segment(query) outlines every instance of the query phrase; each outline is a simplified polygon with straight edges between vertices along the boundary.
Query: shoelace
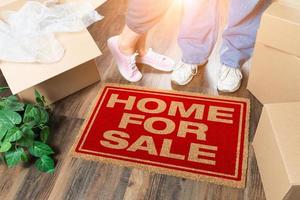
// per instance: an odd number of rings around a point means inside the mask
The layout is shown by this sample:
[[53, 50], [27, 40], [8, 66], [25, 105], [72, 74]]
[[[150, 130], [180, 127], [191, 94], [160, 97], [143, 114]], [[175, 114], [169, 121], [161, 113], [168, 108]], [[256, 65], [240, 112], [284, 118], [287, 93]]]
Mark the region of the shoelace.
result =
[[158, 61], [162, 61], [166, 60], [166, 57], [164, 56], [153, 52], [152, 48], [151, 47], [148, 51], [150, 52], [148, 53], [151, 53], [155, 59], [160, 60]]
[[137, 71], [138, 73], [138, 69], [136, 65], [136, 56], [139, 54], [135, 53], [130, 57], [129, 62], [129, 67], [130, 67], [132, 71], [131, 72], [131, 77], [133, 77], [134, 76]]
[[234, 74], [236, 77], [237, 78], [241, 78], [242, 76], [241, 72], [238, 70], [233, 68], [225, 67], [227, 68], [223, 68], [221, 72], [221, 76], [220, 79], [223, 80], [230, 74], [228, 73], [234, 72]]
[[[183, 68], [184, 70], [182, 74], [192, 74], [193, 76], [197, 74], [198, 72], [198, 67], [194, 68], [193, 69], [193, 65], [186, 64], [182, 62], [180, 62], [180, 64], [174, 69], [176, 70], [181, 69], [179, 68], [185, 67]], [[190, 67], [187, 67], [188, 66]]]

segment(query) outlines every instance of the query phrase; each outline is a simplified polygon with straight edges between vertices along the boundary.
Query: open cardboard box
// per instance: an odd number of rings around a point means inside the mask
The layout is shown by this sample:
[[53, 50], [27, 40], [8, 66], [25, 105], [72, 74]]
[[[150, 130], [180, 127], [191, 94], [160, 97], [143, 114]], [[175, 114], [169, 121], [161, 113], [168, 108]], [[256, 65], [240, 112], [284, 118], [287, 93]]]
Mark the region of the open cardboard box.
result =
[[249, 79], [247, 87], [254, 96], [262, 103], [274, 103], [292, 101], [300, 101], [300, 78], [299, 80], [300, 69], [300, 6], [289, 4], [282, 2], [275, 2], [266, 11], [263, 16], [258, 34], [251, 67]]
[[264, 106], [263, 110], [255, 136], [253, 143], [255, 153], [263, 185], [267, 199], [272, 200], [300, 200], [300, 102], [292, 102], [290, 103], [268, 104]]
[[[65, 54], [62, 60], [56, 63], [50, 64], [40, 64], [34, 63], [32, 64], [5, 62], [0, 63], [0, 67], [5, 78], [13, 94], [17, 94], [22, 100], [31, 102], [34, 101], [34, 90], [36, 89], [46, 97], [48, 105], [49, 104], [53, 103], [75, 92], [100, 80], [100, 76], [94, 59], [102, 54], [101, 53], [95, 42], [87, 30], [76, 33], [63, 33], [57, 34], [57, 38], [63, 45], [65, 49]], [[2, 6], [0, 7], [0, 11], [7, 10], [15, 10], [21, 7], [25, 2], [25, 0], [20, 0], [14, 1], [8, 0], [6, 4], [2, 2]], [[105, 1], [99, 0], [94, 2], [94, 6], [98, 6]]]

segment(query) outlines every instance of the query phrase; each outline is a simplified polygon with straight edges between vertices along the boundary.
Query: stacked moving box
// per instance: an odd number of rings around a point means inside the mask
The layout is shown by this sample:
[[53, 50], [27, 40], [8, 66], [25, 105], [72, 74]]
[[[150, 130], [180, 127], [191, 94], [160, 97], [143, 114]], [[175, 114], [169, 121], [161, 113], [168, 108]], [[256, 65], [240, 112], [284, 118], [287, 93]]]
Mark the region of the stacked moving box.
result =
[[288, 0], [273, 3], [264, 14], [258, 34], [253, 61], [248, 84], [248, 89], [264, 106], [253, 144], [265, 192], [267, 199], [273, 200], [286, 199], [300, 199], [300, 3], [295, 0]]
[[273, 3], [264, 14], [262, 18], [260, 29], [258, 32], [257, 41], [253, 58], [253, 62], [248, 84], [248, 89], [263, 103], [271, 103], [291, 101], [300, 101], [300, 6], [292, 6], [281, 3]]

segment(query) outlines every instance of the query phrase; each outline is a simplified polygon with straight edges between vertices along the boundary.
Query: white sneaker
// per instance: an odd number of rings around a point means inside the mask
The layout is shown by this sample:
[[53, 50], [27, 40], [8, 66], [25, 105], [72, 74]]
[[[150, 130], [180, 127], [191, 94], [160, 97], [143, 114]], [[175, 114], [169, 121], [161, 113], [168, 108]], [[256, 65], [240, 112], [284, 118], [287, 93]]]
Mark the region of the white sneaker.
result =
[[198, 71], [198, 65], [192, 64], [188, 64], [181, 61], [178, 63], [177, 63], [175, 67], [173, 73], [172, 71], [172, 76], [171, 80], [179, 85], [185, 85], [189, 83], [197, 73]]
[[240, 69], [239, 68], [235, 68], [229, 67], [223, 64], [220, 70], [220, 75], [217, 87], [219, 91], [226, 92], [234, 92], [238, 90], [240, 88], [243, 76]]

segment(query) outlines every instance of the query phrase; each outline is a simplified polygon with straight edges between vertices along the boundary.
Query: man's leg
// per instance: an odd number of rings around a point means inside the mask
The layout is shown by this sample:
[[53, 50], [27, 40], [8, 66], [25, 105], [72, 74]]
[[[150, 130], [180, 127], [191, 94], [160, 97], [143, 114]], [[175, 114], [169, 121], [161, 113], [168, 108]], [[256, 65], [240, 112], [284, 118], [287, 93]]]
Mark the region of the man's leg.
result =
[[221, 49], [221, 61], [222, 65], [220, 79], [218, 85], [218, 89], [222, 91], [229, 92], [234, 92], [240, 87], [242, 76], [241, 72], [239, 68], [250, 58], [253, 52], [257, 32], [262, 14], [267, 7], [270, 3], [270, 0], [230, 0], [229, 16], [228, 25], [225, 30], [223, 34], [223, 43]]
[[207, 61], [210, 54], [213, 49], [218, 36], [219, 16], [219, 0], [185, 0], [183, 3], [184, 10], [183, 11], [182, 23], [179, 34], [178, 39], [178, 43], [182, 51], [182, 61], [189, 64], [203, 64]]
[[262, 14], [269, 4], [271, 0], [246, 0], [248, 1], [240, 0], [231, 0], [230, 3], [228, 25], [223, 34], [223, 42], [221, 50], [221, 62], [226, 65], [230, 67], [237, 68], [241, 67], [251, 56], [253, 51], [254, 46], [257, 32]]
[[182, 23], [178, 39], [178, 42], [182, 52], [182, 62], [178, 63], [172, 75], [172, 80], [178, 84], [183, 85], [189, 83], [197, 72], [198, 65], [202, 65], [206, 63], [213, 49], [217, 39], [218, 34], [219, 18], [219, 0], [183, 0], [183, 12]]

